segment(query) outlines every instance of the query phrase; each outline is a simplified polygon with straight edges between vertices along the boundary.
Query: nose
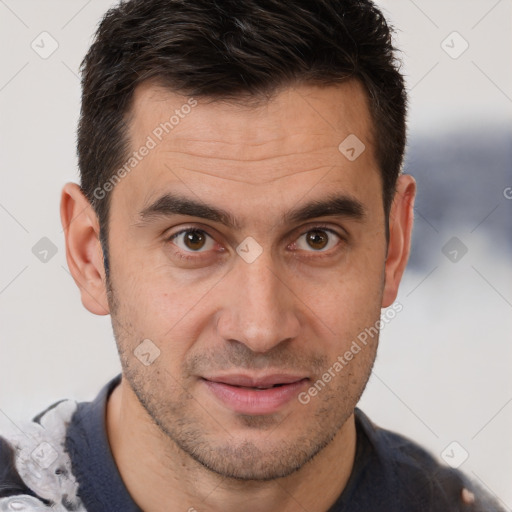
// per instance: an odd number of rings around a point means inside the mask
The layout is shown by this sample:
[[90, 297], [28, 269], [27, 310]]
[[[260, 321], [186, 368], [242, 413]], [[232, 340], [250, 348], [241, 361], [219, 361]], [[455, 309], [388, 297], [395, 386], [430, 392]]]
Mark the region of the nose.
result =
[[298, 336], [300, 327], [297, 306], [297, 300], [292, 287], [273, 267], [271, 256], [261, 255], [257, 260], [251, 263], [247, 263], [240, 258], [224, 285], [225, 300], [222, 308], [218, 313], [217, 330], [219, 336], [228, 341], [236, 341], [242, 343], [255, 353], [263, 353], [267, 352], [284, 341], [292, 340]]

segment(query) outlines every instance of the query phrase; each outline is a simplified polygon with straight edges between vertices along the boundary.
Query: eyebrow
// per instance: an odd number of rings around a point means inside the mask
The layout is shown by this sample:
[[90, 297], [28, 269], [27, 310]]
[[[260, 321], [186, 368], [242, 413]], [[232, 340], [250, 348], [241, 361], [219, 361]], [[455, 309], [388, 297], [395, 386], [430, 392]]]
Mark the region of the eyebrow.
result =
[[366, 210], [364, 206], [359, 200], [347, 195], [335, 195], [324, 199], [313, 201], [289, 212], [284, 215], [285, 222], [296, 223], [307, 221], [319, 217], [333, 216], [349, 218], [354, 220], [363, 221], [366, 215]]
[[[159, 218], [180, 215], [195, 217], [223, 224], [234, 229], [240, 229], [240, 224], [230, 212], [194, 199], [179, 195], [167, 193], [157, 199], [139, 213], [143, 225]], [[324, 199], [311, 201], [311, 202], [285, 213], [283, 219], [284, 223], [297, 223], [307, 221], [319, 217], [344, 217], [360, 221], [364, 220], [366, 213], [365, 207], [359, 200], [347, 195], [334, 195]]]
[[174, 215], [182, 215], [200, 218], [220, 223], [232, 228], [240, 228], [239, 224], [232, 214], [220, 208], [208, 205], [206, 203], [175, 194], [167, 193], [142, 210], [139, 215], [144, 224], [158, 218], [167, 217]]

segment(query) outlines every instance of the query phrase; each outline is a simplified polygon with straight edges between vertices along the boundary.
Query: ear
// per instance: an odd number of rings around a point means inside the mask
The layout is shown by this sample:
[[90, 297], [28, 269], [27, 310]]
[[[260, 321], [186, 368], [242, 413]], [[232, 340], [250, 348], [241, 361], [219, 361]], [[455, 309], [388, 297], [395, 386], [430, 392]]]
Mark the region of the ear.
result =
[[95, 211], [76, 183], [67, 183], [62, 190], [60, 211], [62, 225], [65, 233], [66, 251], [66, 256], [69, 269], [74, 280], [80, 290], [82, 303], [92, 314], [103, 315], [109, 314], [103, 255], [99, 237], [99, 223]]
[[385, 281], [383, 294], [382, 307], [389, 307], [395, 300], [398, 292], [398, 288], [409, 257], [414, 213], [413, 211], [416, 192], [416, 183], [413, 177], [409, 175], [401, 175], [398, 180], [395, 194], [391, 208], [389, 220], [389, 237], [388, 250], [385, 267]]

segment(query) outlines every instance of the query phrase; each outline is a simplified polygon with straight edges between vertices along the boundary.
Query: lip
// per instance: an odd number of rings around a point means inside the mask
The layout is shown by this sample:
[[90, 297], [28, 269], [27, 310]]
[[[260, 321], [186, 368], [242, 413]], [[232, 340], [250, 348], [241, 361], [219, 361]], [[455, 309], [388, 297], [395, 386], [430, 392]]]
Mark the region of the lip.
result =
[[[297, 396], [300, 391], [306, 384], [309, 379], [300, 375], [276, 374], [261, 376], [254, 376], [241, 374], [205, 377], [201, 379], [209, 391], [225, 406], [238, 414], [255, 415], [271, 414], [277, 412]], [[268, 388], [266, 389], [255, 389], [257, 388]]]

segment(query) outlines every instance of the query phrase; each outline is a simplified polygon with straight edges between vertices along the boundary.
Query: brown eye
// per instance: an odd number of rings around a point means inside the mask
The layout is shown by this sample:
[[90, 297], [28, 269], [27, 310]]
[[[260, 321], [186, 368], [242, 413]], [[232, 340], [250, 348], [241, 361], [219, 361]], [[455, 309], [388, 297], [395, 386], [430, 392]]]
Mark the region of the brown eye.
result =
[[196, 251], [202, 249], [205, 244], [206, 240], [205, 234], [197, 231], [191, 231], [185, 233], [184, 238], [184, 242], [187, 247], [191, 250]]
[[214, 241], [205, 231], [194, 229], [188, 229], [175, 234], [170, 239], [175, 245], [183, 251], [190, 252], [204, 252], [214, 248]]
[[329, 238], [328, 234], [324, 231], [317, 230], [313, 230], [306, 233], [306, 242], [312, 249], [316, 250], [320, 250], [325, 248], [329, 242]]
[[341, 238], [337, 233], [330, 229], [326, 228], [315, 228], [303, 233], [297, 240], [294, 245], [296, 249], [309, 252], [325, 252], [334, 247], [340, 242]]

